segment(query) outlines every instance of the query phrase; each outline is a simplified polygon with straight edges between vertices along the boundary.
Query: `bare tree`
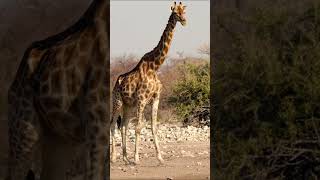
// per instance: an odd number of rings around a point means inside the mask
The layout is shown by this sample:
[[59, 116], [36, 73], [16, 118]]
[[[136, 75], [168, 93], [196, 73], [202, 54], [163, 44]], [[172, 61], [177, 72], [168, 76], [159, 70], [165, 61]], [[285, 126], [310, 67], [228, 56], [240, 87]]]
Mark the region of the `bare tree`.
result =
[[210, 45], [208, 44], [204, 44], [202, 45], [198, 48], [198, 52], [201, 54], [210, 56]]

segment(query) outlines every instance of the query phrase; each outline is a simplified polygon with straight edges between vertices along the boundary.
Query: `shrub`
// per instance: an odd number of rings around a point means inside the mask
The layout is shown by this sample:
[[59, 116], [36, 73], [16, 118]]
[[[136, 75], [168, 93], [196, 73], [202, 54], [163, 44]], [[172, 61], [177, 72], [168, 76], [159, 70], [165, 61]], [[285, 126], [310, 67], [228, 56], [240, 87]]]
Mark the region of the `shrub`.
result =
[[[318, 146], [315, 142], [320, 141], [318, 131], [320, 123], [320, 52], [320, 18], [320, 11], [318, 7], [305, 6], [302, 11], [295, 11], [301, 7], [283, 6], [276, 3], [249, 9], [247, 13], [225, 12], [217, 15], [215, 21], [216, 25], [216, 35], [226, 39], [221, 45], [216, 41], [213, 56], [215, 65], [214, 72], [213, 94], [215, 114], [214, 119], [217, 141], [217, 158], [220, 175], [228, 174], [227, 180], [237, 177], [253, 179], [265, 179], [291, 177], [288, 179], [309, 179], [314, 174], [319, 174], [319, 155], [317, 151]], [[306, 145], [306, 150], [301, 148]]]
[[195, 108], [209, 105], [210, 83], [209, 62], [205, 61], [204, 63], [199, 65], [188, 63], [179, 65], [179, 69], [178, 74], [179, 72], [181, 78], [175, 83], [172, 89], [172, 94], [168, 100], [171, 105], [174, 106], [179, 116], [182, 118], [191, 113]]

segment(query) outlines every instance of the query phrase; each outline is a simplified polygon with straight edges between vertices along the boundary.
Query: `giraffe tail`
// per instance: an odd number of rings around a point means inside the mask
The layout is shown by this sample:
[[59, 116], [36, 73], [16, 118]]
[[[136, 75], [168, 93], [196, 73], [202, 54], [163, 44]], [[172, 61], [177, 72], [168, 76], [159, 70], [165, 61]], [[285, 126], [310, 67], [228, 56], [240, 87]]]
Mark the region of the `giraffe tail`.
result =
[[120, 129], [121, 121], [122, 119], [120, 115], [119, 115], [117, 119], [117, 123], [116, 121], [118, 129]]

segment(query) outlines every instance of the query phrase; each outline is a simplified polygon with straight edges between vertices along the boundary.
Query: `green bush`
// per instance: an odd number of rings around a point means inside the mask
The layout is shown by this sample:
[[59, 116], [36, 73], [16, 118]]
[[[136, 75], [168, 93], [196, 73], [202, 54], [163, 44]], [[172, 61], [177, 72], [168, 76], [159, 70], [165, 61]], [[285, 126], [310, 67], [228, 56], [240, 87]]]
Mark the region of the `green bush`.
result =
[[[213, 57], [215, 64], [214, 72], [213, 95], [215, 113], [214, 122], [217, 140], [217, 157], [219, 171], [221, 176], [228, 174], [227, 180], [237, 177], [257, 179], [265, 179], [287, 177], [292, 179], [309, 178], [320, 171], [314, 169], [315, 165], [319, 168], [318, 152], [314, 151], [315, 145], [307, 145], [309, 154], [303, 154], [297, 147], [297, 142], [320, 141], [318, 133], [320, 122], [320, 11], [317, 7], [306, 6], [297, 11], [301, 7], [280, 6], [276, 3], [254, 8], [244, 14], [226, 12], [217, 15], [215, 21], [217, 29], [217, 36], [225, 37], [230, 42], [222, 42], [230, 46], [223, 46], [215, 42]], [[313, 167], [305, 166], [305, 162], [312, 163]]]
[[195, 109], [199, 107], [209, 105], [210, 83], [209, 62], [205, 61], [204, 63], [199, 64], [195, 64], [189, 63], [181, 64], [178, 69], [180, 74], [181, 79], [178, 80], [174, 85], [172, 89], [172, 94], [169, 98], [169, 103], [174, 106], [180, 118], [183, 118], [191, 113]]

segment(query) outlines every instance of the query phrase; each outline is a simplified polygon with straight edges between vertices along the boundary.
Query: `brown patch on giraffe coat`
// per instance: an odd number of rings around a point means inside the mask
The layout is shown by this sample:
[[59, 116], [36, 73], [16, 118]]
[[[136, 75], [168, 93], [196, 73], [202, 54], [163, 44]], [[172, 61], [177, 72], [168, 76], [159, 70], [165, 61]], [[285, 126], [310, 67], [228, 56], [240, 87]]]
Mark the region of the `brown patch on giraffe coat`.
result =
[[147, 76], [151, 76], [153, 73], [152, 69], [151, 71], [150, 69], [147, 73]]
[[105, 60], [103, 57], [105, 57], [105, 53], [104, 55], [105, 52], [100, 50], [99, 47], [99, 42], [98, 40], [100, 39], [98, 39], [94, 42], [92, 52], [93, 53], [96, 55], [92, 57], [95, 57], [92, 60], [93, 64], [97, 66], [101, 66]]
[[46, 82], [41, 84], [41, 90], [40, 88], [41, 92], [42, 93], [46, 94], [49, 93], [49, 84]]
[[130, 87], [130, 84], [127, 84], [124, 86], [125, 90], [129, 91]]
[[100, 98], [96, 95], [94, 94], [90, 94], [87, 96], [88, 102], [97, 102], [99, 99]]
[[[106, 108], [101, 106], [96, 106], [94, 109], [95, 113], [97, 118], [101, 120], [106, 119], [106, 117], [105, 119], [106, 115], [105, 112], [104, 114], [105, 110], [104, 108]], [[97, 125], [97, 130], [96, 130], [97, 132], [99, 127]]]
[[76, 63], [77, 68], [78, 66], [79, 72], [85, 72], [85, 71], [88, 67], [88, 62], [89, 64], [88, 57], [84, 55], [82, 55], [77, 59], [79, 60], [77, 64]]
[[143, 69], [143, 72], [146, 72], [148, 67], [147, 63], [145, 62], [144, 61], [142, 65]]
[[41, 105], [43, 105], [45, 110], [50, 110], [48, 109], [55, 110], [52, 108], [57, 108], [61, 107], [62, 103], [61, 99], [60, 98], [48, 97], [41, 97], [40, 99]]
[[151, 63], [150, 61], [149, 66], [151, 69], [154, 69], [154, 65], [152, 61]]
[[51, 87], [53, 92], [62, 92], [62, 77], [61, 77], [63, 73], [62, 71], [57, 71], [59, 70], [52, 72], [51, 75]]
[[29, 70], [30, 68], [30, 73], [33, 73], [36, 68], [37, 68], [40, 61], [42, 57], [42, 56], [46, 51], [36, 49], [32, 49], [29, 56], [28, 60]]
[[163, 52], [163, 56], [165, 56], [167, 53], [169, 48], [170, 47], [166, 45], [164, 48]]
[[130, 84], [130, 91], [134, 90], [136, 88], [136, 84], [135, 83], [131, 83], [133, 84]]
[[158, 60], [155, 61], [155, 66], [156, 68], [159, 67], [160, 63], [160, 61]]
[[96, 76], [90, 78], [89, 82], [89, 86], [88, 88], [89, 90], [93, 90], [97, 88], [101, 80], [102, 74], [105, 73], [100, 70], [96, 70], [94, 75]]
[[142, 86], [142, 88], [146, 89], [147, 88], [147, 84], [145, 82]]
[[78, 75], [76, 70], [75, 67], [74, 67], [67, 69], [66, 75], [69, 79], [68, 80], [68, 85], [67, 83], [68, 89], [68, 94], [73, 94], [78, 92], [80, 87], [81, 81], [80, 83], [79, 75]]
[[74, 53], [76, 50], [76, 44], [72, 43], [74, 44], [69, 44], [65, 49], [63, 53], [64, 53], [64, 55], [63, 59], [64, 63], [63, 65], [67, 67], [70, 65], [72, 65], [73, 61], [70, 59], [72, 59], [74, 54], [76, 53]]
[[89, 49], [89, 45], [90, 45], [89, 43], [90, 39], [88, 37], [86, 33], [85, 33], [81, 36], [84, 36], [80, 39], [79, 44], [79, 48], [80, 52], [85, 51]]

